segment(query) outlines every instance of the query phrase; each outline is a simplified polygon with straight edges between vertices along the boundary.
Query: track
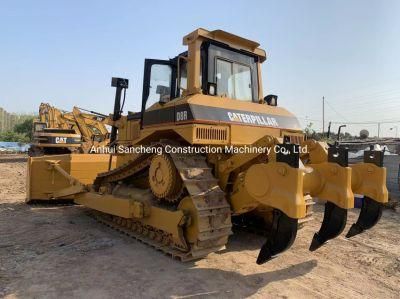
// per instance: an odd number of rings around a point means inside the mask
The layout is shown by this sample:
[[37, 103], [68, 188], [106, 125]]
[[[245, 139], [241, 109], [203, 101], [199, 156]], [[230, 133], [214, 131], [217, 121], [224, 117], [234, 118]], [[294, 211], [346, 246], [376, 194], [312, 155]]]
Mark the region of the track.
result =
[[95, 211], [89, 213], [90, 217], [91, 216], [99, 222], [117, 231], [135, 239], [160, 251], [174, 258], [182, 261], [186, 261], [193, 260], [188, 254], [181, 251], [170, 246], [172, 242], [169, 234], [160, 230], [156, 230], [151, 227], [143, 225], [140, 221], [136, 221], [123, 218]]
[[[186, 197], [181, 201], [185, 201], [183, 210], [190, 209], [191, 227], [192, 237], [186, 240], [188, 248], [179, 248], [173, 243], [170, 232], [159, 230], [148, 225], [143, 225], [139, 219], [127, 219], [96, 212], [94, 217], [99, 221], [175, 258], [185, 261], [199, 258], [224, 248], [231, 233], [231, 216], [230, 207], [225, 198], [225, 194], [218, 185], [218, 180], [212, 175], [212, 169], [207, 165], [205, 157], [199, 155], [177, 154], [170, 154], [184, 184]], [[101, 189], [111, 193], [114, 184], [126, 181], [132, 182], [144, 170], [150, 166], [151, 161], [155, 154], [144, 154], [135, 156], [132, 160], [109, 172], [99, 174], [94, 183], [94, 188], [97, 192]], [[151, 204], [170, 209], [180, 209], [180, 204], [165, 207], [165, 203], [155, 201]], [[157, 144], [156, 146], [163, 146], [166, 144]]]

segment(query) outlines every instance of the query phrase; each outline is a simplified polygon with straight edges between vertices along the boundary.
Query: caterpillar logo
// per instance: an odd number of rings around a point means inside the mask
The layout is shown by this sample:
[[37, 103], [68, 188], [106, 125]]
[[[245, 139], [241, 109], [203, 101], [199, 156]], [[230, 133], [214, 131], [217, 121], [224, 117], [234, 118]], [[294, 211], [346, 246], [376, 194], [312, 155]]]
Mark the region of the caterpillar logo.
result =
[[56, 137], [55, 142], [58, 144], [63, 144], [67, 143], [67, 137]]
[[237, 122], [253, 124], [267, 126], [279, 127], [279, 125], [276, 119], [272, 117], [267, 117], [256, 115], [251, 114], [239, 113], [227, 112], [229, 120], [233, 122]]

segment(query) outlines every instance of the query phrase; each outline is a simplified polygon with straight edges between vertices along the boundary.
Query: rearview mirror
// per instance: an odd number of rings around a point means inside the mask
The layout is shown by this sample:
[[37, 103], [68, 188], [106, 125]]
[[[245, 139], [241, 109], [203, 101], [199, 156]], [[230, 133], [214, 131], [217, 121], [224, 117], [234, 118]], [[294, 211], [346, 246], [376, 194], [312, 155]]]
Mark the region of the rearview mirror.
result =
[[264, 102], [268, 104], [267, 105], [273, 106], [277, 106], [277, 104], [278, 96], [276, 95], [268, 95], [264, 97]]

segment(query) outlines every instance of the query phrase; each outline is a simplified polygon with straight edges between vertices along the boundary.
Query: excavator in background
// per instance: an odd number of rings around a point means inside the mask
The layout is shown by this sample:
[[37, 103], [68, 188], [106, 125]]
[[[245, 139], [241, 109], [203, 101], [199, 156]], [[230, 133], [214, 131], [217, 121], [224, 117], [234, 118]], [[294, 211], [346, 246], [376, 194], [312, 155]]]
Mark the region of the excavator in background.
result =
[[121, 97], [128, 87], [128, 79], [112, 78], [112, 84], [116, 91], [110, 143], [119, 147], [115, 153], [101, 155], [75, 154], [28, 158], [27, 202], [68, 199], [92, 209], [94, 218], [182, 261], [200, 258], [225, 247], [233, 226], [263, 232], [267, 239], [257, 258], [257, 263], [262, 264], [289, 248], [295, 240], [300, 221], [307, 217], [312, 206], [308, 198], [318, 198], [326, 201], [322, 225], [312, 238], [309, 250], [314, 251], [343, 232], [347, 219], [347, 210], [354, 207], [354, 193], [364, 195], [364, 202], [358, 219], [345, 237], [352, 237], [374, 226], [382, 215], [382, 204], [387, 202], [386, 170], [383, 166], [383, 152], [374, 150], [365, 152], [364, 162], [352, 165], [348, 164], [348, 150], [337, 144], [331, 145], [313, 140], [306, 140], [296, 116], [278, 105], [277, 95], [263, 96], [261, 66], [266, 59], [266, 52], [260, 48], [258, 43], [221, 30], [210, 31], [198, 29], [182, 38], [186, 51], [169, 60], [145, 59], [141, 112], [121, 115]]
[[[81, 152], [86, 153], [90, 153], [90, 151], [93, 147], [97, 148], [99, 147], [108, 145], [110, 138], [110, 134], [107, 126], [110, 126], [112, 123], [111, 117], [94, 111], [88, 111], [82, 108], [79, 108], [75, 106], [72, 111], [65, 116], [73, 126], [74, 129], [81, 134], [82, 138], [82, 145]], [[87, 111], [86, 113], [81, 111]]]
[[109, 141], [109, 133], [107, 127], [111, 122], [109, 116], [104, 115], [93, 111], [89, 113], [85, 113], [80, 110], [86, 110], [74, 106], [72, 112], [68, 112], [62, 111], [46, 103], [41, 103], [39, 110], [39, 118], [33, 121], [33, 141], [28, 152], [29, 156], [34, 156], [75, 153], [89, 153], [93, 147], [97, 148], [101, 146], [106, 146]]
[[55, 155], [58, 154], [67, 154], [79, 151], [82, 145], [82, 137], [69, 123], [65, 118], [63, 112], [48, 104], [40, 103], [38, 119], [34, 119], [33, 122], [32, 132], [33, 140], [28, 151], [29, 156]]

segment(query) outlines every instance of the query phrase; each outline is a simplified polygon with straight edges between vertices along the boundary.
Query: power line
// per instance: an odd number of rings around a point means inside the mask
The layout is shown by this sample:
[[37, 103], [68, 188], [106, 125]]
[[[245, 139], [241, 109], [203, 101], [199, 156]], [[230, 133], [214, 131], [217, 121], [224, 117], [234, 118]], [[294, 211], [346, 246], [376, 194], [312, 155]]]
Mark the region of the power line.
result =
[[[337, 114], [343, 121], [331, 121], [332, 124], [351, 124], [358, 125], [375, 124], [379, 126], [381, 124], [400, 123], [400, 119], [390, 119], [374, 121], [351, 121], [340, 112], [334, 108], [332, 104], [323, 97], [322, 98], [322, 126], [324, 129], [325, 109], [325, 101], [328, 106], [329, 106], [331, 110]], [[321, 122], [320, 120], [308, 118], [309, 117], [298, 117], [301, 119], [319, 122]], [[389, 103], [392, 104], [388, 107], [392, 107], [395, 108], [400, 107], [399, 103]], [[358, 113], [360, 113], [360, 111], [351, 111], [351, 114]], [[364, 104], [362, 108], [366, 109], [370, 109], [370, 107], [366, 107]], [[384, 107], [380, 106], [381, 107], [384, 109]], [[392, 100], [394, 99], [390, 99], [388, 100]]]
[[334, 108], [332, 106], [326, 99], [325, 101], [332, 110], [343, 119], [346, 121], [348, 121], [346, 117], [345, 117]]
[[[382, 97], [385, 95], [399, 94], [400, 93], [400, 89], [396, 88], [391, 90], [381, 91], [372, 92], [368, 94], [361, 95], [357, 95], [351, 96], [345, 95], [345, 97], [341, 96], [338, 97], [341, 98], [341, 99], [347, 102], [353, 101], [354, 102], [356, 100], [363, 101], [366, 99]], [[333, 96], [332, 98], [338, 98], [334, 96]]]
[[385, 100], [381, 100], [377, 101], [376, 99], [373, 103], [346, 103], [345, 106], [347, 110], [351, 110], [358, 111], [362, 109], [371, 109], [371, 107], [384, 109], [390, 106], [398, 106], [400, 105], [399, 100], [400, 100], [400, 96], [398, 97], [397, 97]]
[[[385, 119], [381, 121], [362, 121], [358, 122], [344, 121], [329, 121], [333, 124], [356, 124], [354, 125], [360, 124], [364, 124], [375, 125], [379, 123], [382, 124], [389, 124], [400, 123], [400, 119]], [[319, 119], [315, 119], [307, 117], [301, 116], [296, 116], [296, 118], [308, 121], [318, 122], [320, 123], [323, 122]]]
[[318, 119], [313, 119], [306, 117], [296, 117], [299, 119], [304, 119], [302, 120], [317, 122], [322, 123], [322, 121]]
[[343, 122], [331, 121], [332, 124], [353, 124], [357, 125], [366, 124], [372, 124], [389, 124], [400, 123], [400, 120], [391, 120], [389, 121], [377, 121], [359, 122]]

